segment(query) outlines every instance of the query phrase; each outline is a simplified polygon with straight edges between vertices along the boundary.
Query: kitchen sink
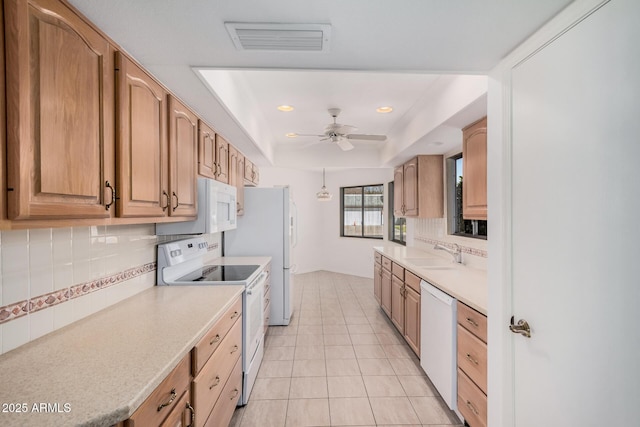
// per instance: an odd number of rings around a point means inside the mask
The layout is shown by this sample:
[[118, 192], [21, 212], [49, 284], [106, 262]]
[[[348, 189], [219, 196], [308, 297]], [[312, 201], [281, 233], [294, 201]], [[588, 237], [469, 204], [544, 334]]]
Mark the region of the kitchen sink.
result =
[[451, 270], [456, 269], [452, 266], [425, 266], [421, 267], [421, 269], [426, 271], [441, 270]]
[[438, 267], [452, 268], [451, 265], [453, 262], [437, 258], [406, 258], [405, 261], [416, 266], [423, 267], [427, 267], [431, 268]]

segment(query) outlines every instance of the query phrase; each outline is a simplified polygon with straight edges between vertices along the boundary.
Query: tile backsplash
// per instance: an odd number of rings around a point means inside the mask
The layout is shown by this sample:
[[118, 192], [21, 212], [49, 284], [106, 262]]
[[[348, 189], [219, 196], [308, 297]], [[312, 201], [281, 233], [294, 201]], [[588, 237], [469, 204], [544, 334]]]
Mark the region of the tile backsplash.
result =
[[[0, 237], [0, 354], [87, 316], [155, 285], [156, 281], [156, 245], [161, 242], [178, 239], [180, 236], [155, 236], [155, 224], [98, 226], [63, 228], [1, 231]], [[220, 234], [205, 235], [214, 256], [220, 256]]]

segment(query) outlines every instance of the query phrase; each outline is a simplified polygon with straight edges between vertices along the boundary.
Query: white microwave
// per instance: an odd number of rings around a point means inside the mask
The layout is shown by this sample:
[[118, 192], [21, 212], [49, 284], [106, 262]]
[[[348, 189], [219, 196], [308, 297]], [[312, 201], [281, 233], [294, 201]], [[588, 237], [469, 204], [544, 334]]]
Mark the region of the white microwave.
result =
[[156, 224], [156, 235], [193, 234], [209, 234], [237, 228], [237, 191], [235, 187], [207, 178], [198, 178], [198, 203], [197, 207], [198, 211], [197, 218], [191, 221], [170, 223], [160, 223]]

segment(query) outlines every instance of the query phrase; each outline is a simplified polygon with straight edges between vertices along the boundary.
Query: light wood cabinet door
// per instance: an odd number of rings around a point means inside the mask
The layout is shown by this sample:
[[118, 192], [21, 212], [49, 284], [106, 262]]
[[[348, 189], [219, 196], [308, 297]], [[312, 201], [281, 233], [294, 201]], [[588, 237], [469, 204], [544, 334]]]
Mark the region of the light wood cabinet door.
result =
[[215, 135], [213, 129], [200, 120], [199, 123], [198, 158], [198, 174], [204, 177], [215, 179], [216, 177], [216, 158]]
[[116, 57], [117, 99], [117, 192], [119, 200], [116, 205], [118, 217], [163, 217], [167, 215], [170, 202], [168, 164], [167, 123], [167, 94], [164, 88], [135, 63], [118, 51]]
[[198, 138], [198, 119], [195, 114], [173, 96], [169, 96], [169, 161], [170, 167], [169, 171], [171, 198], [169, 216], [192, 217], [197, 216], [197, 188], [196, 173]]
[[463, 218], [474, 220], [487, 220], [487, 117], [463, 129]]
[[245, 156], [238, 152], [237, 165], [237, 183], [236, 187], [237, 191], [237, 214], [240, 216], [244, 214], [244, 182], [245, 160]]
[[258, 186], [259, 184], [260, 178], [260, 174], [259, 167], [258, 166], [254, 164], [253, 167], [253, 179], [252, 181], [255, 186]]
[[102, 218], [110, 217], [113, 209], [106, 209], [112, 198], [112, 193], [104, 187], [108, 180], [113, 186], [114, 162], [113, 152], [114, 142], [114, 80], [113, 49], [105, 39], [63, 3], [55, 0], [5, 0], [4, 4], [6, 69], [7, 159], [7, 196], [8, 218], [15, 219]]
[[253, 163], [245, 157], [244, 178], [246, 184], [251, 185], [253, 184], [253, 173], [254, 175], [253, 168]]
[[185, 427], [192, 426], [195, 418], [195, 413], [191, 401], [190, 389], [186, 391], [177, 403], [175, 407], [160, 426], [161, 427]]
[[404, 216], [404, 205], [403, 201], [404, 189], [404, 166], [402, 165], [394, 168], [394, 184], [393, 188], [394, 196], [393, 205], [394, 215], [398, 217]]
[[225, 183], [229, 183], [229, 144], [224, 138], [217, 134], [216, 135], [215, 145], [216, 147], [216, 166], [217, 166], [215, 179], [221, 182]]
[[405, 286], [404, 329], [404, 336], [406, 341], [418, 357], [420, 356], [420, 306], [421, 302], [419, 293], [415, 291], [409, 286]]
[[395, 276], [392, 276], [391, 291], [391, 321], [402, 335], [404, 332], [404, 314], [405, 310], [404, 295], [405, 286], [403, 280]]
[[392, 276], [390, 271], [383, 268], [381, 276], [381, 306], [384, 312], [390, 317], [392, 312]]
[[410, 216], [418, 216], [418, 159], [414, 158], [404, 164], [403, 177], [404, 177], [403, 184], [403, 215]]
[[237, 184], [238, 176], [237, 171], [238, 155], [238, 151], [232, 144], [229, 145], [228, 154], [229, 161], [228, 166], [228, 184], [237, 188]]
[[[5, 136], [6, 138], [5, 91], [5, 75], [4, 26], [4, 8], [0, 6], [0, 189], [3, 189], [1, 194], [4, 194], [6, 187], [6, 143]], [[6, 217], [6, 197], [0, 197], [0, 227], [3, 227]]]
[[375, 262], [374, 267], [374, 296], [376, 300], [380, 305], [381, 302], [381, 293], [382, 269], [381, 264]]

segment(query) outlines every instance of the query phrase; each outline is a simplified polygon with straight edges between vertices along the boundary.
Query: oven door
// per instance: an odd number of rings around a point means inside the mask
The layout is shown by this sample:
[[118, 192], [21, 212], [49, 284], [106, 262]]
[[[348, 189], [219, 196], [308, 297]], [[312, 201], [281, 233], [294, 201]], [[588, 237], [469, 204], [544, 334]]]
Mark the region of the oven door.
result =
[[259, 346], [263, 336], [263, 317], [264, 291], [266, 280], [266, 273], [262, 272], [259, 277], [247, 286], [246, 291], [246, 307], [245, 311], [246, 317], [246, 333], [245, 366], [249, 366]]

